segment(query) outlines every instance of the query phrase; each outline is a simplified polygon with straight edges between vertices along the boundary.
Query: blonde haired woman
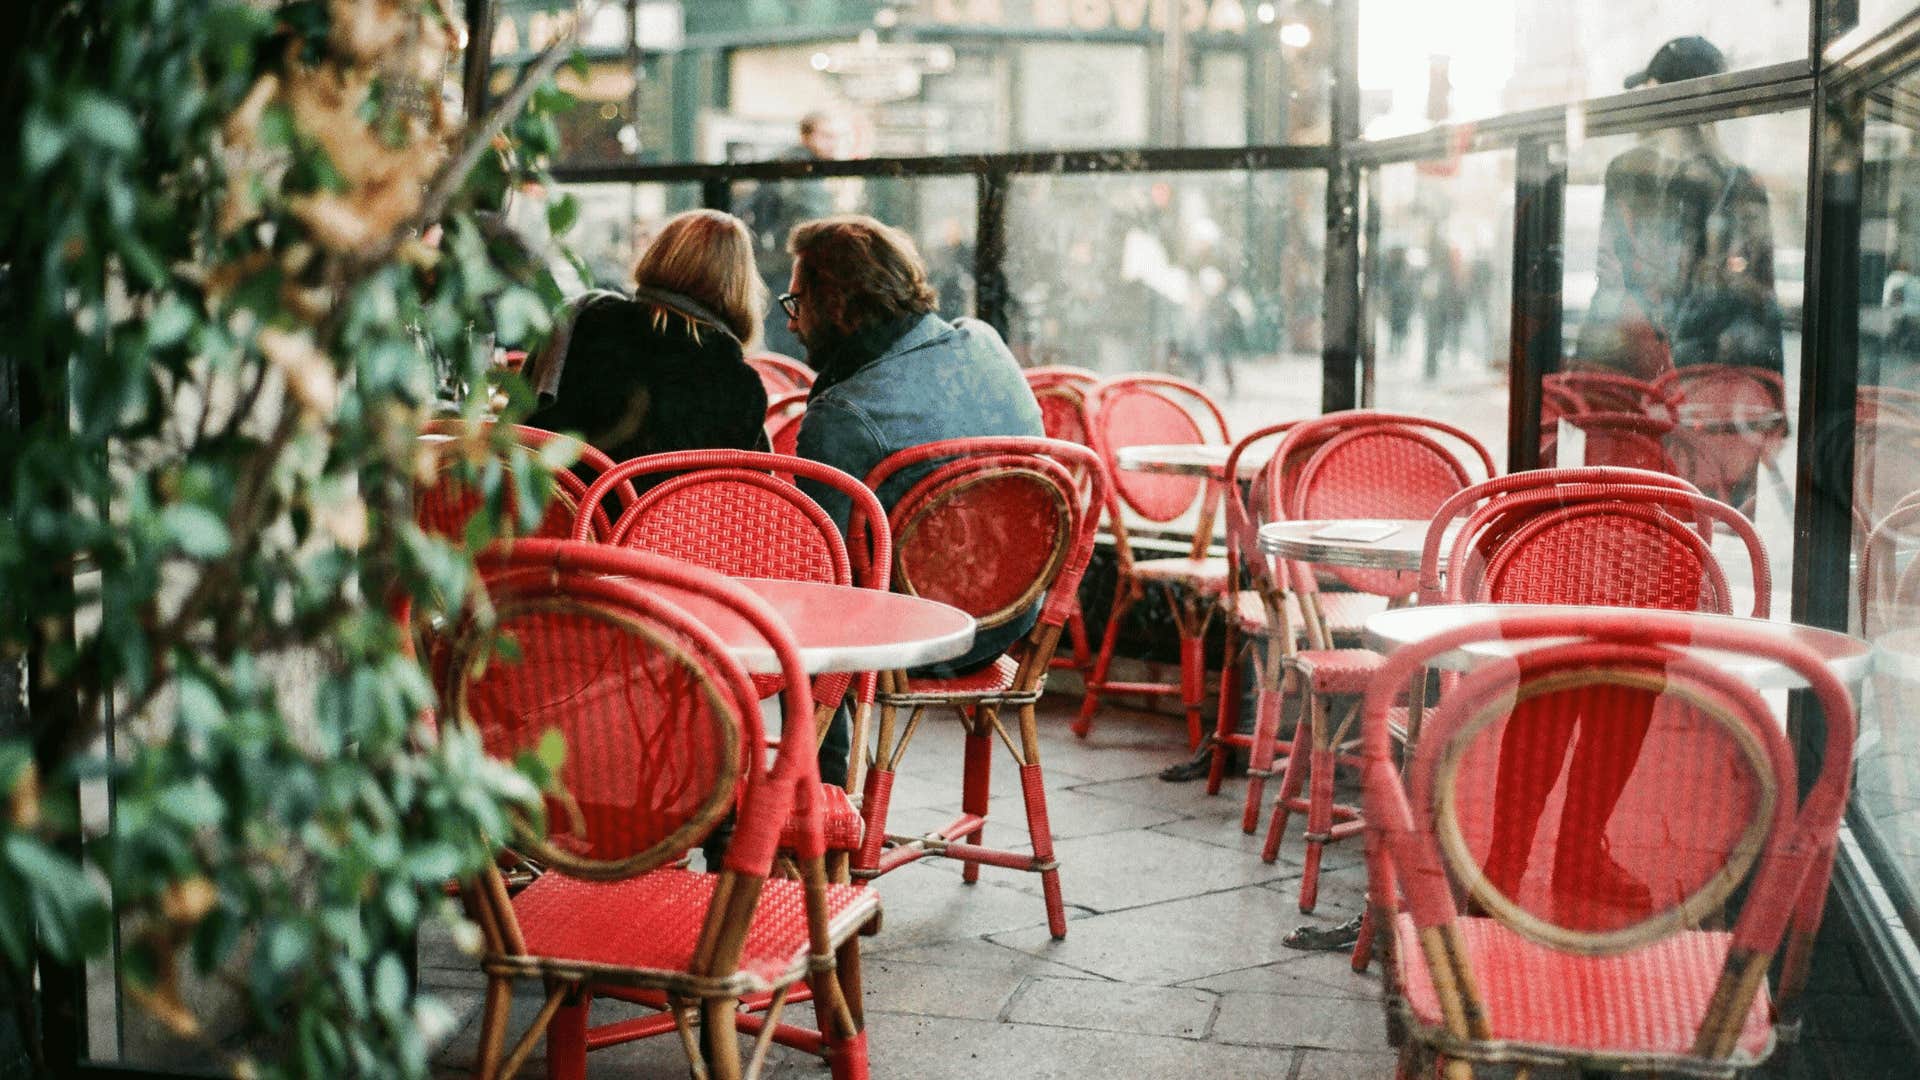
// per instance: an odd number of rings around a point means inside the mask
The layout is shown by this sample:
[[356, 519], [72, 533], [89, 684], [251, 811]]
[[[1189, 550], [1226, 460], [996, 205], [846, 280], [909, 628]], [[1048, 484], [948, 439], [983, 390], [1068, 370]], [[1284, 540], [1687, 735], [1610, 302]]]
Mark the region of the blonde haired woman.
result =
[[540, 404], [526, 422], [532, 426], [576, 434], [618, 461], [647, 454], [696, 448], [761, 448], [766, 397], [760, 379], [744, 360], [745, 347], [760, 330], [767, 294], [754, 263], [751, 235], [739, 218], [709, 209], [678, 214], [666, 223], [636, 263], [632, 297], [604, 291], [587, 294], [570, 304], [549, 342], [528, 368]]

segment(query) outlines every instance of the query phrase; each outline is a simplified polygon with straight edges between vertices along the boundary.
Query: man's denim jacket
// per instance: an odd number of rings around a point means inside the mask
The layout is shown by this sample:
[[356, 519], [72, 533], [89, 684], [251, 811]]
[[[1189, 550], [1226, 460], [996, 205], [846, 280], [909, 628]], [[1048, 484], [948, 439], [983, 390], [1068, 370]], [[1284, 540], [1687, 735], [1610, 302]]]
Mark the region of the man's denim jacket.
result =
[[[907, 448], [945, 439], [976, 436], [1042, 436], [1044, 432], [1040, 410], [1013, 356], [991, 326], [965, 317], [950, 323], [929, 313], [875, 360], [810, 400], [798, 436], [798, 455], [834, 466], [860, 480], [885, 457]], [[952, 665], [964, 669], [977, 658], [995, 656], [1030, 628], [1034, 619], [1026, 617], [981, 636], [973, 651]], [[829, 513], [844, 533], [852, 507], [849, 498], [804, 480], [799, 485]], [[936, 462], [898, 474], [877, 493], [889, 511], [913, 483], [933, 470]]]

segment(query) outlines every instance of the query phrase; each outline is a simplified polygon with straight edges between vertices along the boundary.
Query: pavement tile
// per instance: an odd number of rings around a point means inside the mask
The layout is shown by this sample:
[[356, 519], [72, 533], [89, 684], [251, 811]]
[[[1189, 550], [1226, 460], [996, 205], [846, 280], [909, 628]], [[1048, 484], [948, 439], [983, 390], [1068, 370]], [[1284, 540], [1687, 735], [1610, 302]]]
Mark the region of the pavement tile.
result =
[[1309, 1049], [1300, 1054], [1301, 1067], [1293, 1080], [1391, 1080], [1395, 1075], [1396, 1054], [1358, 1053]]
[[1295, 953], [1275, 963], [1245, 968], [1193, 980], [1182, 985], [1220, 993], [1245, 992], [1340, 998], [1378, 1004], [1382, 992], [1378, 964], [1365, 973], [1353, 972], [1347, 952]]
[[1216, 995], [1193, 989], [1141, 986], [1103, 981], [1046, 978], [1030, 980], [1014, 999], [1006, 1015], [1006, 1021], [1125, 1033], [1197, 1039], [1205, 1037], [1218, 1000]]
[[1301, 1047], [1368, 1052], [1389, 1050], [1383, 1010], [1377, 1005], [1368, 1008], [1348, 999], [1273, 994], [1231, 993], [1223, 995], [1211, 1038], [1224, 1043]]
[[1019, 972], [958, 968], [946, 965], [904, 962], [890, 956], [863, 957], [862, 968], [865, 1006], [868, 1013], [909, 1014], [995, 1021], [1027, 977]]
[[1156, 1077], [1204, 1077], [1208, 1080], [1274, 1080], [1286, 1077], [1292, 1059], [1265, 1048], [1220, 1045], [1192, 1040], [1034, 1025], [939, 1019], [879, 1017], [896, 1023], [875, 1023], [870, 1029], [872, 1074], [879, 1078], [1018, 1078], [1022, 1080], [1083, 1080], [1095, 1076]]
[[1121, 982], [1169, 986], [1299, 955], [1280, 944], [1284, 931], [1273, 891], [1260, 888], [1243, 888], [1076, 920], [1063, 941], [1052, 941], [1041, 926], [993, 935], [993, 941]]

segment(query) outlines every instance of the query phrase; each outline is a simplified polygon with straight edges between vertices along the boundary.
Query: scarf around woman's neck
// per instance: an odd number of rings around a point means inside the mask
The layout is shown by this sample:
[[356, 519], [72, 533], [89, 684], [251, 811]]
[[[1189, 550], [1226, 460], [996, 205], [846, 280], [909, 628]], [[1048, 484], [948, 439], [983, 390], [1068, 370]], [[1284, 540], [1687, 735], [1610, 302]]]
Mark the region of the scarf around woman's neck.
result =
[[928, 313], [912, 313], [893, 318], [876, 320], [845, 336], [830, 332], [816, 336], [824, 338], [818, 347], [808, 347], [806, 361], [817, 374], [809, 395], [812, 401], [828, 389], [850, 377], [885, 354], [893, 345], [923, 320]]

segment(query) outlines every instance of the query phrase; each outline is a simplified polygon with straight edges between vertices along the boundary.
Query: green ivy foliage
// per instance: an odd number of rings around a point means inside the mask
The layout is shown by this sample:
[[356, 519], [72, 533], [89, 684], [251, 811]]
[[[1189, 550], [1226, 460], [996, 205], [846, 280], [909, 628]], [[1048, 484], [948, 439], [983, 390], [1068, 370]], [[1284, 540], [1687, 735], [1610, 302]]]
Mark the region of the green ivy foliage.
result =
[[[503, 470], [504, 445], [464, 447], [466, 476], [488, 496], [463, 545], [426, 536], [412, 523], [411, 492], [425, 470], [416, 434], [446, 387], [475, 387], [465, 411], [477, 418], [491, 386], [491, 352], [538, 338], [561, 294], [550, 274], [514, 240], [500, 213], [518, 187], [539, 182], [563, 96], [545, 82], [558, 58], [540, 63], [494, 122], [451, 112], [440, 87], [458, 82], [458, 35], [448, 0], [52, 0], [32, 6], [0, 115], [0, 268], [6, 351], [18, 375], [21, 425], [0, 431], [0, 658], [34, 657], [28, 731], [0, 734], [0, 969], [26, 1001], [38, 956], [65, 963], [102, 954], [110, 941], [109, 886], [121, 930], [121, 972], [128, 994], [184, 1038], [205, 1034], [179, 992], [186, 971], [238, 978], [250, 1028], [228, 1065], [241, 1075], [326, 1077], [425, 1075], [430, 1042], [450, 1017], [407, 980], [403, 952], [427, 920], [456, 919], [443, 885], [486, 864], [516, 807], [533, 807], [547, 766], [490, 761], [470, 734], [425, 722], [435, 696], [395, 612], [431, 617], [467, 602], [473, 574], [468, 552], [515, 517], [537, 521], [557, 459]], [[117, 795], [112, 832], [82, 844], [74, 799], [42, 795], [111, 775]], [[512, 380], [508, 415], [525, 408], [525, 386]], [[117, 752], [99, 748], [110, 722]]]

